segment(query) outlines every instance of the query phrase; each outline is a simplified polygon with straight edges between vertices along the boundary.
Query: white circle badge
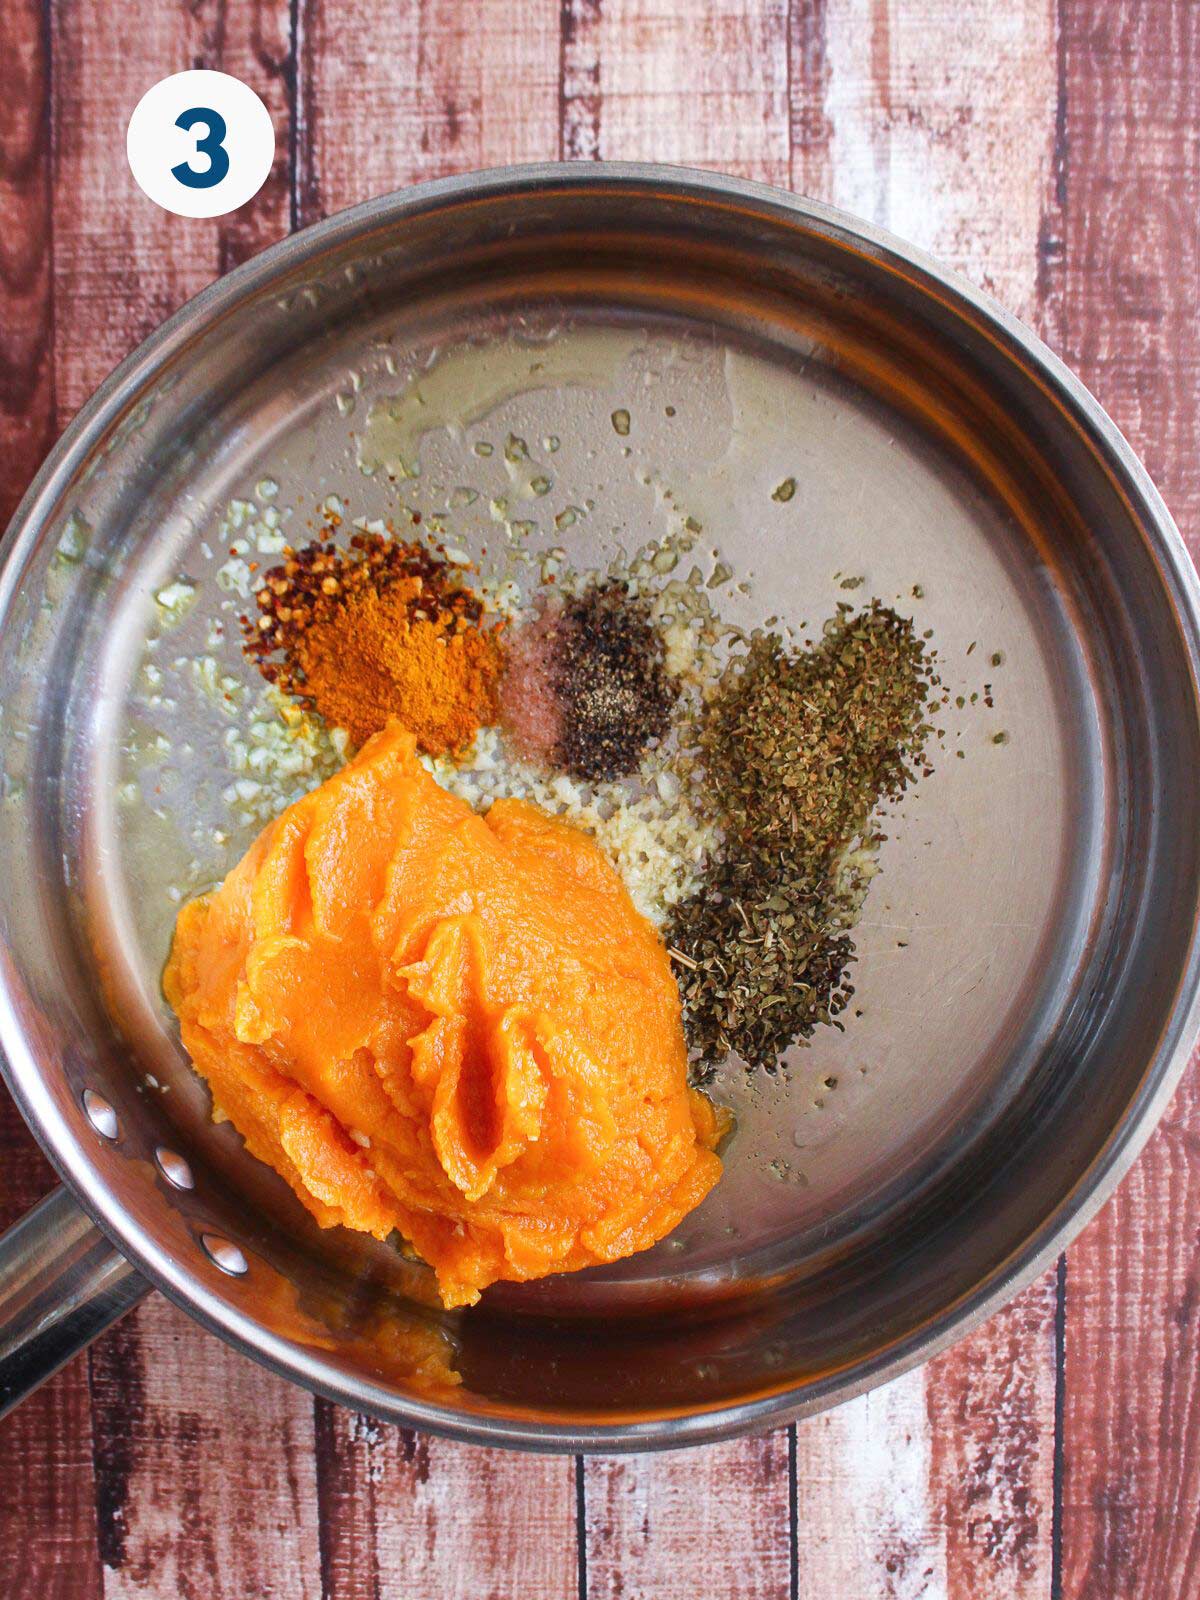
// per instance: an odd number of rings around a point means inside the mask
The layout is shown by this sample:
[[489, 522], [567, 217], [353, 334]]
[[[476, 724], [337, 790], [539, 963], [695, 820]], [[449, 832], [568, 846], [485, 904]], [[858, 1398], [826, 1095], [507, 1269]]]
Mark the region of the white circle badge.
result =
[[191, 69], [163, 79], [146, 92], [132, 113], [127, 132], [127, 159], [138, 185], [154, 203], [178, 215], [196, 218], [218, 217], [241, 207], [257, 193], [271, 170], [275, 149], [275, 135], [270, 115], [262, 99], [243, 81], [222, 72]]

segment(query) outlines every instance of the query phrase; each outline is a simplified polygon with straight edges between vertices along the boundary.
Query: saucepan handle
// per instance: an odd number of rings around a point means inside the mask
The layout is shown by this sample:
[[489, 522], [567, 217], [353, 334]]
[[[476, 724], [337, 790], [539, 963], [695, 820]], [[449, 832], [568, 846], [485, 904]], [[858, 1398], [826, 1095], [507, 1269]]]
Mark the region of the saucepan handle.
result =
[[0, 1238], [0, 1418], [135, 1305], [151, 1286], [107, 1239], [64, 1188], [57, 1189]]

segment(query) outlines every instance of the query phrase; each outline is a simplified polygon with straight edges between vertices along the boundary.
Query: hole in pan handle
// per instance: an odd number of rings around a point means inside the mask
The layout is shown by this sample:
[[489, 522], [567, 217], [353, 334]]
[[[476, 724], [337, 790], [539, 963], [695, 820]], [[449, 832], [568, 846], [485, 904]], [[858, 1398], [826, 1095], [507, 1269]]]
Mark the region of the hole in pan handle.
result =
[[0, 1238], [0, 1418], [134, 1306], [151, 1286], [112, 1245], [64, 1188], [54, 1191]]

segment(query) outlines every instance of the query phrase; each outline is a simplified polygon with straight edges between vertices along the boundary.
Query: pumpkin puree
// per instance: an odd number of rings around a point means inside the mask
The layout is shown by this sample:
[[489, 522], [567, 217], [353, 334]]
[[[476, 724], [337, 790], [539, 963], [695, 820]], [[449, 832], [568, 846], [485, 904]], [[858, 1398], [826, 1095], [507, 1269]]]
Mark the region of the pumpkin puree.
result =
[[367, 742], [350, 765], [270, 823], [218, 890], [182, 908], [163, 985], [194, 1063], [253, 1154], [278, 1169], [322, 1226], [344, 1225], [384, 1238], [396, 1228], [433, 1268], [446, 1306], [470, 1304], [494, 1280], [525, 1280], [618, 1259], [656, 1243], [701, 1200], [720, 1177], [718, 1112], [688, 1085], [679, 1000], [666, 953], [652, 926], [635, 910], [619, 878], [587, 836], [520, 801], [497, 801], [484, 818], [436, 784], [416, 759], [413, 736], [395, 722]]

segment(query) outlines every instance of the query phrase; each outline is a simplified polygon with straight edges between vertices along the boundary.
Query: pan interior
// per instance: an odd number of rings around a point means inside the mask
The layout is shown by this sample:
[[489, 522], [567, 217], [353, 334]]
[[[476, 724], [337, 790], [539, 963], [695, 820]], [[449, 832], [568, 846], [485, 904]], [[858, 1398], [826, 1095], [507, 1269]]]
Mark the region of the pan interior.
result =
[[[68, 490], [24, 580], [20, 651], [7, 652], [5, 855], [20, 848], [39, 870], [11, 937], [34, 1005], [58, 1037], [70, 1087], [100, 1084], [119, 1106], [125, 1136], [104, 1178], [176, 1257], [214, 1225], [251, 1253], [248, 1279], [205, 1290], [306, 1347], [348, 1382], [370, 1379], [402, 1401], [416, 1380], [401, 1326], [438, 1341], [463, 1383], [438, 1402], [458, 1411], [614, 1420], [717, 1405], [782, 1387], [813, 1386], [911, 1336], [1019, 1251], [1099, 1152], [1153, 1052], [1184, 958], [1195, 845], [1165, 838], [1155, 820], [1195, 753], [1194, 713], [1184, 705], [1185, 749], [1162, 734], [1183, 694], [1183, 652], [1135, 514], [1074, 422], [975, 317], [830, 232], [773, 216], [749, 245], [744, 217], [692, 217], [659, 195], [623, 207], [598, 195], [585, 210], [518, 200], [464, 220], [431, 212], [406, 228], [332, 245], [301, 280], [258, 289], [177, 355]], [[262, 685], [241, 656], [228, 547], [271, 506], [293, 543], [319, 525], [324, 505], [367, 521], [395, 519], [398, 504], [446, 518], [446, 537], [496, 577], [512, 572], [512, 544], [592, 569], [694, 517], [703, 575], [724, 560], [735, 579], [714, 593], [727, 621], [818, 626], [842, 602], [877, 596], [929, 629], [951, 701], [939, 718], [933, 772], [896, 807], [857, 934], [856, 998], [843, 1031], [823, 1030], [773, 1077], [728, 1063], [712, 1090], [738, 1117], [721, 1185], [660, 1247], [606, 1269], [490, 1293], [477, 1311], [450, 1318], [433, 1309], [427, 1273], [379, 1244], [315, 1228], [277, 1178], [247, 1156], [183, 1058], [159, 980], [180, 898], [220, 880], [258, 827], [235, 802], [236, 748]], [[420, 474], [399, 484], [371, 466], [377, 408], [421, 384], [429, 400], [397, 426]], [[159, 1143], [187, 1156], [197, 1187], [178, 1195], [154, 1170]], [[551, 490], [536, 493], [503, 446], [522, 439]], [[1151, 936], [1160, 956], [1152, 979], [1137, 964]]]

